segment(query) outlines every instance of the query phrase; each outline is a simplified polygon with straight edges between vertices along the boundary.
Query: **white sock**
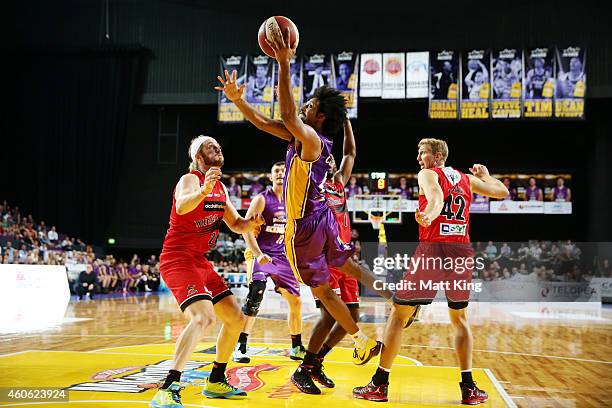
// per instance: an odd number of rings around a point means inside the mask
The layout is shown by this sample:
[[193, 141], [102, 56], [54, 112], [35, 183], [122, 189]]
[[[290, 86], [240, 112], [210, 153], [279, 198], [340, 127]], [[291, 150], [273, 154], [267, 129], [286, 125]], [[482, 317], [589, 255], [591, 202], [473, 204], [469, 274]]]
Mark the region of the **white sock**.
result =
[[368, 336], [367, 336], [360, 330], [359, 329], [356, 333], [351, 335], [352, 338], [357, 348], [361, 348], [364, 347], [368, 340]]

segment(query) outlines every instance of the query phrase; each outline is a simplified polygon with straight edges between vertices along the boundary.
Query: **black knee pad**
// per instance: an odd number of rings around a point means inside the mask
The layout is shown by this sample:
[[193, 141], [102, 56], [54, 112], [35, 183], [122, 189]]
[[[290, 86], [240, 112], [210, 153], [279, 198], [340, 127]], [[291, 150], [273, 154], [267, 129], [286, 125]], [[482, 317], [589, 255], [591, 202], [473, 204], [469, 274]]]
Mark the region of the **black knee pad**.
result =
[[407, 329], [413, 322], [417, 320], [419, 312], [420, 312], [422, 306], [420, 305], [414, 305], [416, 306], [414, 311], [412, 315], [409, 318], [407, 322], [404, 327], [404, 329]]
[[455, 310], [460, 310], [466, 308], [468, 305], [468, 301], [458, 302], [454, 302], [448, 301], [448, 307]]
[[252, 281], [249, 285], [249, 292], [247, 296], [246, 300], [243, 306], [242, 310], [245, 315], [253, 317], [257, 315], [261, 302], [263, 298], [266, 287], [266, 281]]

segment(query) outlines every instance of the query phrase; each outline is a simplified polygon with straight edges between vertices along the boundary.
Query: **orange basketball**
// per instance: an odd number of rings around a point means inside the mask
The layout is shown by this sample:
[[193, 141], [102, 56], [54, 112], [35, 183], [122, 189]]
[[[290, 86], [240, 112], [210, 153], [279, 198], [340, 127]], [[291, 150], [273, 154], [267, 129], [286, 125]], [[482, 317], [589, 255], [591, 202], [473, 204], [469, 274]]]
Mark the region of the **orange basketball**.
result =
[[258, 40], [261, 50], [267, 55], [273, 58], [275, 55], [272, 49], [265, 41], [266, 37], [271, 43], [276, 38], [283, 36], [285, 43], [287, 42], [286, 33], [288, 27], [290, 31], [289, 36], [290, 36], [289, 43], [291, 47], [297, 47], [299, 40], [299, 33], [295, 24], [288, 18], [281, 16], [274, 16], [265, 20], [260, 27], [258, 34]]

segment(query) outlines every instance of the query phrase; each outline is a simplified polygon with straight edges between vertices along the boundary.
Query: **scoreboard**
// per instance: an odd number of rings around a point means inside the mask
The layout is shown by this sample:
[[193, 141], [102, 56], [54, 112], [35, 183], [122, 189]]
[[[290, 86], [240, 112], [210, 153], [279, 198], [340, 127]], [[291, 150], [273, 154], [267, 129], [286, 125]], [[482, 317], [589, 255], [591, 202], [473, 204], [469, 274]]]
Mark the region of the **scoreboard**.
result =
[[369, 188], [371, 193], [388, 193], [388, 172], [369, 172]]

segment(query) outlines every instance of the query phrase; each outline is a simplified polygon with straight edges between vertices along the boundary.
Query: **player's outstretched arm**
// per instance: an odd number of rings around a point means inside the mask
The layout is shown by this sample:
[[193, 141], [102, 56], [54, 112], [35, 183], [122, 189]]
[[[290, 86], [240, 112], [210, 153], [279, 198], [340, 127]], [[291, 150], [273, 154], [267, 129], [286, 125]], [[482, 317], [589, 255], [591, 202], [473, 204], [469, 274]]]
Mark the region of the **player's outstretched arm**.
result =
[[226, 186], [223, 186], [226, 194], [226, 206], [223, 220], [230, 229], [235, 233], [242, 234], [256, 229], [265, 222], [260, 214], [255, 214], [248, 218], [241, 217], [233, 205], [229, 197]]
[[[265, 264], [271, 261], [271, 258], [267, 255], [263, 254], [258, 244], [256, 239], [254, 230], [250, 230], [242, 234], [245, 240], [247, 247], [253, 254], [260, 264]], [[262, 194], [258, 195], [252, 200], [245, 216], [246, 219], [249, 219], [263, 212], [265, 208], [265, 199]]]
[[443, 208], [444, 197], [443, 192], [438, 182], [438, 176], [435, 171], [428, 169], [422, 169], [418, 174], [418, 181], [419, 187], [424, 194], [427, 200], [427, 205], [423, 212], [421, 212], [417, 209], [415, 213], [415, 218], [420, 225], [427, 227], [431, 224], [431, 222], [439, 216]]
[[[282, 35], [276, 42], [269, 42], [266, 38], [266, 41], [275, 52], [275, 57], [279, 65], [278, 94], [280, 110], [280, 114], [282, 121], [293, 137], [299, 141], [302, 145], [301, 152], [302, 159], [310, 161], [315, 160], [320, 155], [322, 148], [320, 139], [312, 127], [303, 123], [301, 119], [298, 117], [291, 89], [290, 70], [290, 62], [295, 54], [295, 48], [290, 48], [285, 41]], [[286, 37], [289, 38], [289, 28], [287, 28]]]
[[287, 129], [281, 121], [274, 120], [265, 116], [242, 98], [246, 85], [244, 84], [238, 87], [237, 82], [237, 72], [235, 69], [231, 75], [225, 69], [225, 79], [220, 76], [216, 76], [222, 86], [216, 86], [214, 89], [225, 93], [228, 99], [232, 101], [239, 109], [248, 121], [261, 130], [280, 138], [284, 140], [290, 141], [292, 137], [291, 133]]
[[509, 192], [505, 185], [499, 180], [491, 176], [486, 166], [479, 164], [475, 164], [469, 169], [472, 175], [468, 175], [472, 192], [489, 197], [498, 199], [502, 199], [508, 196]]
[[343, 157], [339, 168], [334, 176], [335, 180], [343, 185], [347, 183], [351, 175], [356, 156], [356, 145], [351, 123], [347, 116], [344, 122]]
[[175, 204], [177, 214], [182, 215], [193, 211], [204, 199], [212, 190], [217, 180], [219, 180], [221, 176], [220, 168], [216, 167], [212, 167], [206, 172], [204, 184], [200, 186], [198, 177], [193, 174], [187, 174], [181, 177], [175, 189]]

